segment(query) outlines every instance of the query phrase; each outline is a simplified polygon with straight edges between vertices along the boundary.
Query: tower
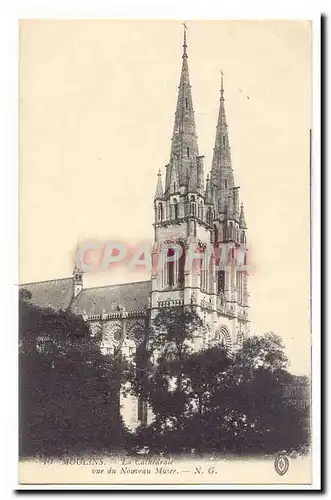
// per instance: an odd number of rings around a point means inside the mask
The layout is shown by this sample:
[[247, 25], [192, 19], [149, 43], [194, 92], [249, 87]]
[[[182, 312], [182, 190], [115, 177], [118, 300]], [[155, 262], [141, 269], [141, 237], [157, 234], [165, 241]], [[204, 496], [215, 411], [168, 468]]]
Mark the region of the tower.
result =
[[243, 204], [239, 205], [239, 187], [235, 185], [234, 176], [232, 165], [231, 152], [225, 106], [223, 70], [221, 76], [221, 84], [219, 108], [211, 170], [210, 190], [214, 193], [215, 213], [214, 220], [215, 242], [218, 258], [216, 264], [217, 298], [218, 321], [219, 325], [226, 316], [228, 324], [220, 327], [226, 327], [230, 333], [232, 350], [240, 346], [244, 337], [248, 332], [248, 300], [246, 264], [247, 230]]
[[78, 268], [76, 262], [75, 264], [72, 275], [73, 277], [74, 297], [78, 297], [77, 296], [83, 289], [83, 271]]
[[211, 171], [205, 182], [204, 175], [203, 157], [199, 153], [191, 88], [189, 76], [187, 45], [185, 28], [180, 79], [169, 161], [165, 168], [165, 182], [163, 187], [161, 170], [158, 174], [154, 202], [154, 244], [151, 301], [151, 318], [155, 317], [159, 309], [163, 307], [194, 305], [196, 310], [203, 320], [205, 327], [205, 333], [195, 341], [197, 349], [218, 342], [225, 345], [230, 351], [239, 345], [247, 329], [247, 277], [232, 264], [221, 265], [220, 253], [229, 251], [233, 261], [236, 253], [241, 244], [246, 242], [246, 225], [243, 206], [239, 207], [239, 189], [234, 182], [225, 109], [223, 78], [222, 73], [220, 103]]

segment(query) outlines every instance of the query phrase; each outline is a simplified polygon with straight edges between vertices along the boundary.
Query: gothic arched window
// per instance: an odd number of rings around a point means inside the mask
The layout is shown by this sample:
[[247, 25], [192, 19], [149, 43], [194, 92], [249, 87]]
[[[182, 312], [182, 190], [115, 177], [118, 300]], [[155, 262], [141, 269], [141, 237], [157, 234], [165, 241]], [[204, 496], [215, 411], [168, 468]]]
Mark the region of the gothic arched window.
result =
[[[174, 266], [175, 262], [173, 260], [169, 262], [167, 262], [167, 268], [168, 274], [167, 272], [168, 278], [168, 284], [169, 286], [173, 286], [174, 284]], [[168, 258], [174, 256], [175, 252], [173, 248], [169, 248], [167, 254]]]
[[174, 218], [177, 219], [178, 217], [178, 206], [177, 201], [178, 200], [174, 199]]
[[212, 212], [211, 207], [208, 207], [207, 214], [207, 223], [211, 225], [212, 221]]
[[228, 226], [228, 239], [231, 240], [233, 239], [233, 224], [231, 221]]
[[246, 236], [244, 230], [241, 234], [240, 242], [241, 244], [245, 244], [246, 242]]
[[179, 260], [178, 273], [178, 279], [179, 285], [183, 285], [184, 283], [185, 264], [186, 253], [185, 251], [185, 247], [182, 243], [181, 248], [182, 246], [182, 252], [181, 256]]
[[236, 283], [238, 302], [241, 303], [242, 303], [243, 295], [243, 276], [241, 271], [240, 271], [236, 273]]
[[193, 196], [191, 196], [190, 209], [191, 216], [192, 215], [196, 216], [196, 208], [195, 197]]
[[158, 220], [161, 221], [163, 220], [163, 207], [162, 203], [159, 203], [158, 208]]
[[201, 199], [199, 206], [199, 213], [198, 215], [200, 219], [203, 219], [203, 206], [202, 201]]

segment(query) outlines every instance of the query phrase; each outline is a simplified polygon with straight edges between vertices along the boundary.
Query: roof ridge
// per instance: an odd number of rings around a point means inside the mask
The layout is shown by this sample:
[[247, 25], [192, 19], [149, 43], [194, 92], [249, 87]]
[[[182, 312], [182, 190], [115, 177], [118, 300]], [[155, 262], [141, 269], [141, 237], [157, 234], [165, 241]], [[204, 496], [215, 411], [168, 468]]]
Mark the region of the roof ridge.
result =
[[51, 279], [38, 281], [30, 282], [25, 282], [17, 285], [20, 286], [20, 287], [26, 285], [38, 284], [50, 282], [61, 281], [68, 280], [72, 280], [72, 277], [70, 276], [68, 277], [57, 278]]
[[101, 285], [102, 286], [87, 287], [82, 290], [82, 292], [89, 290], [93, 290], [103, 288], [107, 288], [119, 286], [129, 285], [133, 285], [141, 283], [150, 283], [150, 280], [142, 280], [140, 281], [132, 282], [128, 282], [115, 284]]

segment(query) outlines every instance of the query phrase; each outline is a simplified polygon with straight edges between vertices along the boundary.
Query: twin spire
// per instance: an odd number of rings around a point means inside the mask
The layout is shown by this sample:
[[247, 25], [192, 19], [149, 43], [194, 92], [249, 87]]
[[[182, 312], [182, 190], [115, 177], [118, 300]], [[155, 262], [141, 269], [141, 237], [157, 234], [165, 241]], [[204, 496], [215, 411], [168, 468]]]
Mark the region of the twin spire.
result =
[[179, 87], [173, 132], [169, 165], [167, 172], [165, 191], [169, 192], [171, 180], [173, 176], [173, 171], [177, 168], [178, 180], [179, 186], [188, 186], [188, 182], [191, 174], [192, 168], [197, 178], [197, 158], [199, 154], [192, 97], [188, 66], [188, 59], [186, 37], [186, 27], [184, 30], [184, 39], [182, 59], [182, 66]]
[[[235, 187], [232, 166], [224, 99], [224, 79], [223, 70], [221, 74], [221, 84], [219, 109], [211, 171], [206, 182], [206, 190], [204, 186], [203, 157], [199, 155], [192, 95], [189, 75], [186, 30], [186, 26], [184, 23], [184, 38], [182, 60], [182, 64], [173, 131], [169, 163], [166, 168], [165, 190], [163, 194], [166, 198], [171, 194], [178, 193], [183, 186], [186, 193], [198, 193], [205, 196], [205, 203], [215, 204], [217, 209], [221, 212], [235, 213], [236, 218], [240, 216], [238, 201], [232, 191]], [[155, 198], [162, 198], [161, 193], [163, 189], [160, 172], [159, 171]]]

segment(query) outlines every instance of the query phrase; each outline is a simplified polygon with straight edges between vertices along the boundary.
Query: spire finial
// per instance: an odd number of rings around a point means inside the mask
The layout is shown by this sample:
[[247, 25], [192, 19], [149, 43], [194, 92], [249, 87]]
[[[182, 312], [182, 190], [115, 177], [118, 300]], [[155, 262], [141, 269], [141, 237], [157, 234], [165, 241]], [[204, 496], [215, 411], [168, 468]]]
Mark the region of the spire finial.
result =
[[223, 98], [224, 90], [224, 73], [222, 68], [221, 73], [221, 98]]
[[187, 52], [186, 48], [187, 50], [186, 32], [188, 28], [187, 27], [186, 23], [185, 22], [181, 23], [183, 24], [184, 30], [184, 39], [183, 50], [184, 48], [183, 53], [183, 57], [187, 57]]

